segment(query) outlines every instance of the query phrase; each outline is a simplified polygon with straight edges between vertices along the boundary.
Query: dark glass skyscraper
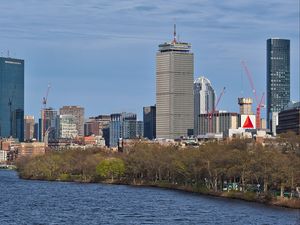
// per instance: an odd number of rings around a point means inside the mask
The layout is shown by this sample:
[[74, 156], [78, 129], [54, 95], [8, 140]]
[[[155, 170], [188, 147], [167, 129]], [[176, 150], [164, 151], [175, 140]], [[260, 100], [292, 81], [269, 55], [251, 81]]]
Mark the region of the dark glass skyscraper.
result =
[[0, 57], [0, 137], [7, 137], [11, 136], [17, 138], [22, 142], [24, 138], [24, 60], [9, 58]]
[[143, 120], [144, 126], [143, 124], [144, 133], [144, 137], [145, 137], [151, 140], [156, 138], [156, 106], [146, 106], [148, 107], [143, 107]]
[[272, 38], [267, 40], [267, 98], [267, 120], [268, 128], [274, 130], [274, 126], [272, 129], [272, 113], [282, 111], [285, 106], [289, 103], [290, 99], [290, 40], [276, 38]]

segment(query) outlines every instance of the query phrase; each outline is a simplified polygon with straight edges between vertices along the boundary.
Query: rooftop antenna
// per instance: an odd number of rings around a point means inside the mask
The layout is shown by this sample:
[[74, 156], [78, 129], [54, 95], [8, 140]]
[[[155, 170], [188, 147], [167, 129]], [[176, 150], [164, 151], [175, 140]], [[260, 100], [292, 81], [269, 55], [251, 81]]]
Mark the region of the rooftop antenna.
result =
[[176, 36], [176, 23], [174, 23], [174, 36], [173, 43], [177, 43]]

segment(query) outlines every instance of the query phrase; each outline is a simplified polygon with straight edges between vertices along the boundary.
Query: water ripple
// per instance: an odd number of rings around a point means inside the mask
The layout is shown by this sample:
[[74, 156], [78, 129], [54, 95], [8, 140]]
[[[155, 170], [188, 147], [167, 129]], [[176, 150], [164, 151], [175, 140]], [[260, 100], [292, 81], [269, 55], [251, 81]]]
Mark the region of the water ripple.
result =
[[12, 171], [0, 171], [0, 225], [26, 225], [30, 224], [37, 225], [59, 225], [64, 224], [77, 225], [87, 224], [91, 225], [102, 224], [127, 225], [144, 224], [161, 224], [165, 225], [184, 224], [190, 225], [197, 224], [257, 224], [274, 225], [278, 224], [295, 225], [300, 225], [300, 211], [267, 206], [255, 203], [251, 203], [235, 200], [222, 199], [218, 198], [162, 189], [152, 188], [133, 187], [120, 185], [88, 184], [68, 183], [62, 182], [30, 181], [18, 179], [17, 174]]

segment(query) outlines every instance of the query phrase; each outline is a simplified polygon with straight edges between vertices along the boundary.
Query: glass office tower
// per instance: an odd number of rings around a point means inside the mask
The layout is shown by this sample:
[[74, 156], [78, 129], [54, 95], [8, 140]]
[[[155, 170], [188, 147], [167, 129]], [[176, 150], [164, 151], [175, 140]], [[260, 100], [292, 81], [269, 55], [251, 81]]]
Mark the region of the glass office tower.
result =
[[215, 99], [216, 97], [215, 92], [212, 86], [210, 81], [206, 78], [202, 76], [201, 76], [194, 81], [194, 135], [196, 136], [201, 133], [199, 133], [199, 124], [200, 114], [206, 114], [212, 112], [215, 108]]
[[268, 128], [274, 131], [277, 128], [272, 127], [272, 117], [274, 112], [276, 113], [282, 111], [287, 104], [289, 103], [290, 99], [290, 40], [276, 38], [272, 38], [267, 40], [267, 98], [267, 120]]
[[11, 58], [0, 57], [0, 137], [7, 137], [11, 136], [17, 138], [21, 141], [25, 140], [24, 139], [24, 60], [17, 59]]

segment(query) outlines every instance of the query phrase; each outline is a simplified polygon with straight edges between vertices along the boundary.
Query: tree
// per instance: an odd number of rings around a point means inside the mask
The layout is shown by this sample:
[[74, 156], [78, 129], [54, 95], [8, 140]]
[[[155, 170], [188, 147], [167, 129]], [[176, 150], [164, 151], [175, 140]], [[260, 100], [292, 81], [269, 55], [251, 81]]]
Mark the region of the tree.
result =
[[111, 182], [114, 182], [114, 178], [117, 177], [119, 178], [124, 174], [125, 170], [125, 165], [122, 159], [116, 158], [109, 158], [103, 160], [97, 165], [96, 170], [97, 174], [102, 177], [105, 178], [111, 178]]

